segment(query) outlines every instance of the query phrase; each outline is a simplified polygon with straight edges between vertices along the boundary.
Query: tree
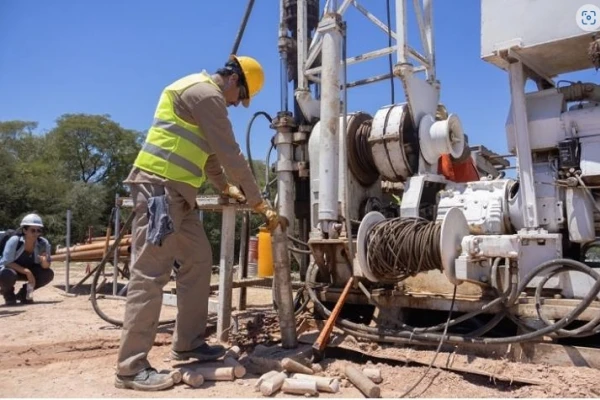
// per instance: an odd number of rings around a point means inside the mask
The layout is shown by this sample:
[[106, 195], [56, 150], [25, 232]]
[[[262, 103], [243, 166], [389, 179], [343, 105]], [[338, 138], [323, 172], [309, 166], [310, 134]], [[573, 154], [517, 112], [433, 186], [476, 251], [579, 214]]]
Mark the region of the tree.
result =
[[68, 190], [69, 184], [61, 176], [59, 172], [58, 158], [51, 151], [46, 137], [39, 135], [33, 135], [38, 123], [27, 121], [8, 121], [0, 123], [0, 186], [0, 203], [2, 207], [0, 214], [0, 228], [7, 228], [16, 226], [22, 216], [30, 212], [37, 212], [41, 214], [55, 212], [59, 209], [63, 193]]
[[57, 125], [48, 135], [54, 143], [64, 167], [65, 174], [73, 181], [79, 181], [92, 184], [101, 183], [114, 193], [123, 193], [122, 181], [127, 175], [140, 148], [140, 133], [132, 130], [122, 128], [119, 124], [111, 120], [109, 115], [69, 114], [63, 114], [57, 121]]
[[107, 190], [103, 185], [80, 182], [75, 182], [69, 192], [67, 193], [63, 203], [63, 210], [70, 209], [72, 216], [72, 225], [71, 229], [72, 237], [72, 242], [82, 241], [87, 237], [88, 227], [93, 227], [95, 233], [105, 229], [105, 222], [108, 217], [105, 212], [107, 201]]

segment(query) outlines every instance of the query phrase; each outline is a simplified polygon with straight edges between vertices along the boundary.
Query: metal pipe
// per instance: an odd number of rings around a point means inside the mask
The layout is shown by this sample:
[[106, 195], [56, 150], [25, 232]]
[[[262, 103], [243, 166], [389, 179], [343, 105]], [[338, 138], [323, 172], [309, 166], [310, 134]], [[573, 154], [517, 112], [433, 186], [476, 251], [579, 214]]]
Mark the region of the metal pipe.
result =
[[344, 25], [342, 40], [343, 40], [342, 51], [342, 55], [343, 65], [342, 69], [343, 99], [343, 106], [342, 127], [339, 139], [340, 143], [340, 160], [339, 164], [340, 174], [340, 186], [338, 189], [343, 195], [342, 205], [345, 217], [345, 226], [348, 243], [348, 258], [353, 261], [354, 253], [352, 238], [352, 225], [350, 217], [349, 198], [350, 195], [348, 173], [347, 150], [346, 136], [347, 128], [347, 64], [346, 60], [347, 44], [347, 32]]
[[288, 112], [288, 91], [287, 68], [288, 63], [287, 60], [287, 53], [281, 50], [280, 55], [280, 78], [281, 82], [280, 103], [280, 110]]
[[436, 78], [435, 48], [433, 29], [432, 20], [433, 22], [433, 5], [431, 0], [424, 0], [425, 24], [426, 35], [428, 46], [430, 51], [429, 56], [429, 66], [427, 76], [433, 82]]
[[426, 33], [426, 26], [425, 21], [423, 15], [423, 11], [421, 7], [421, 2], [418, 0], [413, 0], [413, 4], [414, 10], [416, 17], [423, 50], [424, 48], [425, 56], [429, 61], [431, 54], [431, 50], [429, 47], [428, 37]]
[[241, 40], [251, 12], [253, 7], [254, 3], [255, 0], [249, 0], [244, 14], [243, 19], [236, 36], [232, 50], [231, 54], [237, 54], [238, 49], [241, 42]]
[[71, 231], [71, 210], [68, 208], [66, 216], [67, 222], [66, 231], [67, 229], [66, 236], [66, 245], [67, 249], [66, 252], [65, 275], [65, 292], [69, 294], [70, 287], [69, 283], [70, 265], [70, 253]]
[[406, 13], [404, 0], [396, 0], [396, 25], [397, 47], [397, 63], [407, 63], [406, 52], [407, 24], [406, 21]]
[[[289, 220], [290, 231], [294, 231], [294, 203], [295, 199], [294, 194], [294, 186], [293, 165], [294, 161], [293, 146], [292, 142], [293, 138], [292, 128], [283, 121], [282, 126], [277, 127], [278, 130], [275, 142], [278, 154], [277, 169], [278, 189], [278, 204], [279, 214]], [[277, 119], [283, 118], [291, 120], [293, 116], [288, 112], [283, 113], [279, 113]]]
[[277, 300], [279, 322], [281, 333], [283, 348], [296, 348], [298, 344], [296, 333], [296, 329], [291, 278], [289, 259], [287, 234], [279, 225], [272, 235], [272, 243], [274, 267], [274, 294]]
[[[284, 0], [280, 0], [280, 12], [279, 35], [278, 47], [280, 58], [280, 110], [284, 111], [288, 111], [288, 81], [287, 77], [288, 57], [287, 50], [288, 30], [284, 20], [285, 16], [285, 4]], [[303, 3], [303, 1], [299, 1], [298, 3]]]
[[[322, 32], [317, 31], [314, 36], [309, 47], [307, 61], [306, 59], [305, 67], [308, 68], [313, 64], [316, 58], [322, 49]], [[352, 3], [352, 0], [345, 0], [342, 4], [337, 10], [337, 14], [343, 15]], [[327, 0], [324, 10], [323, 17], [327, 14], [329, 0]]]
[[308, 35], [307, 12], [306, 1], [297, 1], [297, 71], [298, 81], [297, 85], [299, 90], [304, 90], [308, 89], [308, 82], [304, 72], [307, 52], [306, 44], [307, 44]]
[[323, 33], [322, 66], [322, 92], [320, 108], [321, 117], [320, 128], [319, 190], [320, 194], [318, 216], [323, 234], [327, 234], [331, 237], [337, 237], [333, 225], [338, 219], [338, 212], [339, 152], [339, 125], [340, 103], [340, 91], [339, 74], [341, 58], [341, 34], [339, 28], [337, 14], [328, 14], [319, 25], [319, 30]]
[[[118, 277], [119, 269], [118, 271], [119, 253], [119, 247], [115, 248], [113, 263], [113, 295], [116, 296], [118, 291]], [[119, 221], [120, 216], [119, 195], [115, 193], [115, 215], [114, 228], [115, 236], [120, 230], [120, 219]]]
[[[287, 234], [279, 226], [272, 235], [272, 242], [274, 269], [273, 291], [275, 300], [277, 304], [280, 325], [282, 336], [282, 347], [287, 348], [293, 348], [297, 347], [297, 342], [290, 267], [288, 248]], [[289, 224], [288, 229], [293, 232], [295, 219], [294, 210], [294, 199], [293, 152], [293, 117], [291, 113], [283, 111], [278, 113], [276, 120], [274, 121], [277, 131], [275, 143], [278, 154], [277, 171], [278, 192], [277, 196], [278, 200], [277, 208], [280, 216], [288, 220]]]

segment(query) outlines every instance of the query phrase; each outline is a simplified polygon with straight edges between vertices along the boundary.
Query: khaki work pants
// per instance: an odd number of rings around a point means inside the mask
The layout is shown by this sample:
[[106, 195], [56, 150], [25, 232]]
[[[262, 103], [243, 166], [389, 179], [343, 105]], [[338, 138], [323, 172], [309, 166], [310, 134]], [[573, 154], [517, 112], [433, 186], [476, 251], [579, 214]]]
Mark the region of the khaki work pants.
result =
[[[147, 359], [155, 339], [162, 303], [163, 288], [168, 283], [175, 259], [180, 265], [176, 280], [178, 310], [172, 348], [176, 351], [186, 351], [191, 350], [203, 344], [208, 312], [208, 301], [212, 263], [212, 255], [210, 246], [202, 224], [194, 207], [195, 199], [186, 199], [174, 188], [146, 183], [135, 183], [130, 186], [136, 214], [134, 218], [133, 246], [135, 246], [135, 258], [132, 265], [127, 297], [124, 323], [118, 355], [117, 375], [132, 376], [151, 365]], [[148, 225], [147, 210], [149, 197], [162, 195], [166, 194], [170, 215], [173, 222], [174, 232], [164, 238], [161, 247], [145, 242]]]

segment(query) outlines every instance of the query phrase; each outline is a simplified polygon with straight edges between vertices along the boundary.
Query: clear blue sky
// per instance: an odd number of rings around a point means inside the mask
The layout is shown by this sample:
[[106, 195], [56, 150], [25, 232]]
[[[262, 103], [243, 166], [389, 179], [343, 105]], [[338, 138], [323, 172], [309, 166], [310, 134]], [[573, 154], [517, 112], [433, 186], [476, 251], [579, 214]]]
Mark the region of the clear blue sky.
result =
[[[38, 121], [40, 134], [53, 128], [55, 119], [64, 113], [89, 113], [108, 114], [124, 127], [145, 131], [151, 121], [158, 96], [165, 85], [183, 75], [205, 69], [212, 71], [221, 66], [229, 53], [246, 5], [246, 0], [211, 1], [203, 0], [127, 0], [80, 1], [72, 0], [0, 0], [0, 120], [16, 119]], [[508, 74], [480, 59], [480, 0], [438, 0], [433, 2], [437, 71], [442, 87], [442, 101], [450, 111], [459, 115], [472, 144], [483, 144], [501, 153], [506, 151], [504, 127], [509, 106]], [[273, 116], [280, 108], [279, 75], [279, 59], [277, 48], [279, 2], [275, 0], [257, 0], [239, 51], [259, 59], [266, 70], [267, 80], [265, 88], [248, 109], [241, 107], [229, 109], [239, 145], [245, 150], [245, 128], [253, 113], [262, 109]], [[387, 46], [387, 36], [352, 8], [346, 14], [349, 32], [348, 55], [352, 56]], [[390, 103], [390, 83], [386, 82], [349, 90], [349, 111], [365, 111], [374, 115], [379, 108]], [[253, 133], [252, 156], [264, 158], [273, 131], [260, 118]], [[376, 61], [349, 67], [349, 80], [387, 72], [387, 56]], [[361, 0], [362, 4], [385, 22], [385, 0]], [[567, 77], [597, 82], [598, 77], [594, 69]], [[401, 85], [396, 81], [396, 103], [404, 100]], [[408, 34], [414, 39], [419, 38], [413, 23]], [[392, 0], [392, 22], [394, 13]]]

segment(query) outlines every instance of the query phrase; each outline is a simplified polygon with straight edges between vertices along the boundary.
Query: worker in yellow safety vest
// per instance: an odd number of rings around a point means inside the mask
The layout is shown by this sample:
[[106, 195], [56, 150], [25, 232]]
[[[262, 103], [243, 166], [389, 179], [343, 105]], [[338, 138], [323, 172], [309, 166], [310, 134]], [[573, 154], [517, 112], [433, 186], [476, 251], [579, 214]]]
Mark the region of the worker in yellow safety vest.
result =
[[[171, 353], [171, 357], [176, 360], [195, 359], [201, 361], [215, 360], [225, 354], [224, 346], [206, 344], [204, 337], [208, 312], [208, 302], [212, 264], [211, 248], [196, 210], [196, 197], [198, 189], [206, 179], [224, 195], [241, 202], [246, 202], [265, 217], [267, 226], [272, 230], [284, 222], [263, 198], [248, 163], [242, 155], [228, 118], [227, 107], [242, 104], [247, 108], [250, 101], [264, 86], [264, 71], [254, 58], [232, 55], [223, 67], [211, 75], [205, 71], [185, 76], [166, 87], [161, 94], [151, 127], [129, 175], [124, 182], [130, 186], [134, 207], [133, 235], [134, 257], [128, 289], [124, 322], [118, 356], [115, 386], [119, 388], [142, 390], [162, 390], [173, 386], [174, 382], [168, 373], [159, 372], [149, 364], [148, 355], [154, 342], [162, 303], [162, 291], [169, 279], [174, 263], [179, 264], [176, 281], [178, 311]], [[228, 182], [226, 176], [241, 185], [242, 190]]]

